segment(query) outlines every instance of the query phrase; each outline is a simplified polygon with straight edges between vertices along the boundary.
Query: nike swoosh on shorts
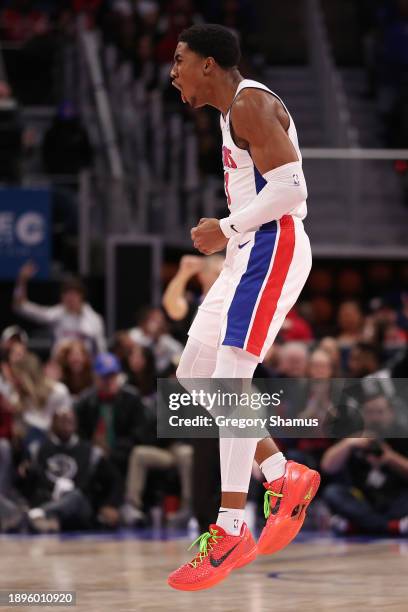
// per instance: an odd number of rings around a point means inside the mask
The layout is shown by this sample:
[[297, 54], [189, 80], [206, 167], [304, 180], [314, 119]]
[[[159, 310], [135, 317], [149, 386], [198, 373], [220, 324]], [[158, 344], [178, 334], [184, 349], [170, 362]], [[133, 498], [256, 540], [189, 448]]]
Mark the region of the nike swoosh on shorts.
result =
[[240, 244], [239, 243], [238, 248], [241, 249], [247, 245], [250, 241], [250, 240], [242, 244]]

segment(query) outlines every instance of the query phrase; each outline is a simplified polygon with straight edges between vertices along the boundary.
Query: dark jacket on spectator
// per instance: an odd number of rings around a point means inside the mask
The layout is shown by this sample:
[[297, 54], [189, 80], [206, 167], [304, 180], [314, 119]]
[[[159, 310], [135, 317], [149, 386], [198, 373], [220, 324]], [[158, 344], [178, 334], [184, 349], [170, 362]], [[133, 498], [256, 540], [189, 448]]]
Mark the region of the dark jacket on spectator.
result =
[[102, 506], [106, 505], [118, 507], [122, 498], [116, 471], [110, 461], [104, 457], [102, 451], [85, 441], [80, 440], [77, 434], [73, 434], [68, 442], [64, 443], [56, 436], [51, 434], [41, 445], [37, 453], [31, 460], [26, 476], [19, 483], [19, 487], [32, 506], [39, 506], [51, 500], [57, 478], [67, 478], [73, 481], [76, 489], [80, 490], [88, 499], [96, 512]]
[[143, 443], [146, 430], [149, 420], [146, 410], [136, 389], [128, 385], [124, 385], [112, 399], [108, 400], [99, 398], [96, 389], [87, 390], [80, 396], [76, 404], [76, 409], [78, 432], [81, 438], [87, 440], [93, 440], [96, 434], [101, 417], [101, 405], [109, 403], [112, 407], [112, 426], [114, 434], [114, 443], [110, 451], [110, 457], [123, 476], [126, 474], [129, 454], [134, 445]]

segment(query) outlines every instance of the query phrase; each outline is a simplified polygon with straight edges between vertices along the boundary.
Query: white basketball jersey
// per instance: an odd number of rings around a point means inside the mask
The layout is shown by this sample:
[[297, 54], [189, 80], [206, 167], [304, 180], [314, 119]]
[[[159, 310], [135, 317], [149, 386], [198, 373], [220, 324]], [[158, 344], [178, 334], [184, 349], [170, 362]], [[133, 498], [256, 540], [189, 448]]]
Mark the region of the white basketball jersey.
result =
[[[221, 115], [220, 121], [223, 141], [222, 153], [224, 172], [224, 184], [229, 209], [233, 212], [246, 208], [253, 200], [265, 184], [265, 180], [254, 164], [249, 151], [237, 147], [231, 135], [230, 128], [230, 109], [225, 118]], [[296, 127], [290, 114], [282, 100], [266, 86], [253, 80], [245, 79], [239, 83], [234, 99], [243, 88], [252, 88], [265, 90], [280, 100], [289, 116], [290, 122], [287, 133], [296, 151], [299, 161], [303, 162], [299, 147]], [[292, 211], [290, 214], [303, 220], [306, 216], [307, 212], [306, 200]]]

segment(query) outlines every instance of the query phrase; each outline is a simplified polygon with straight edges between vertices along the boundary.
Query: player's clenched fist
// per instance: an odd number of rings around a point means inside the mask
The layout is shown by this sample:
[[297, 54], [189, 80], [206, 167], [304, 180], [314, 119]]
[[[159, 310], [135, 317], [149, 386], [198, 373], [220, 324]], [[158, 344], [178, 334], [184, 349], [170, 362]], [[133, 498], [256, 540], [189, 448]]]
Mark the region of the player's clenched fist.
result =
[[201, 218], [198, 225], [191, 230], [191, 237], [195, 247], [202, 253], [208, 255], [224, 250], [228, 242], [228, 240], [223, 233], [220, 227], [218, 219], [211, 219]]

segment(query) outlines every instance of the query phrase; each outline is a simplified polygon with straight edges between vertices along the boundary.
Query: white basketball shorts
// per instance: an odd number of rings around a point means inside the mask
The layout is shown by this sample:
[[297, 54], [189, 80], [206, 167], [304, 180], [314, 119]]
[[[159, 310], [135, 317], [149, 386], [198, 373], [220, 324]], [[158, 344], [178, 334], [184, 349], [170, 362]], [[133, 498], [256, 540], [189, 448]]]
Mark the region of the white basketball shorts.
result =
[[220, 344], [241, 348], [259, 357], [261, 362], [273, 343], [289, 311], [295, 304], [310, 273], [312, 261], [310, 243], [301, 219], [286, 214], [282, 219], [265, 224], [257, 231], [253, 231], [235, 236], [229, 240], [226, 258], [222, 271], [200, 306], [189, 331], [189, 336], [209, 346], [217, 348]]

